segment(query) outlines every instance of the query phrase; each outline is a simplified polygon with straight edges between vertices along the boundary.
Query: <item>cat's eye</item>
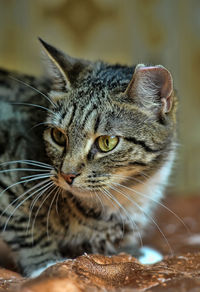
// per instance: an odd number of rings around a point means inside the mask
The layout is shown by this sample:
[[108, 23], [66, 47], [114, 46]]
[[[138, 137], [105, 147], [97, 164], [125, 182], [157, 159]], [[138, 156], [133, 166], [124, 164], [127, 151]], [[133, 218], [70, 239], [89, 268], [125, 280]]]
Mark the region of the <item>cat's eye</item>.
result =
[[66, 137], [61, 131], [56, 128], [52, 128], [51, 131], [51, 136], [53, 141], [60, 146], [64, 147], [66, 144]]
[[97, 144], [99, 149], [103, 152], [107, 152], [113, 150], [117, 145], [119, 141], [119, 137], [115, 136], [110, 136], [104, 135], [106, 136], [100, 136], [97, 140]]

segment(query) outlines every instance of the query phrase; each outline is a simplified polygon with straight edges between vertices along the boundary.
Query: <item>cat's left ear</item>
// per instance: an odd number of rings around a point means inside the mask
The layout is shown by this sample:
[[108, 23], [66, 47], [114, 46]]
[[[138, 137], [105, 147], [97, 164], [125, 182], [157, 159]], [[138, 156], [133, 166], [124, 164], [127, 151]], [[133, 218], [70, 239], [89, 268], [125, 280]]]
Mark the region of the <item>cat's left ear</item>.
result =
[[136, 66], [132, 79], [129, 84], [127, 88], [125, 93], [128, 97], [139, 105], [143, 106], [148, 110], [164, 113], [164, 114], [170, 112], [173, 102], [173, 82], [172, 77], [169, 71], [164, 67], [160, 65], [154, 66], [149, 67], [142, 64]]
[[49, 61], [50, 72], [49, 72], [54, 84], [54, 90], [60, 91], [64, 91], [65, 89], [69, 90], [72, 87], [79, 75], [89, 63], [89, 62], [82, 60], [74, 58], [66, 54], [39, 38], [39, 40], [43, 46], [44, 49], [48, 57]]

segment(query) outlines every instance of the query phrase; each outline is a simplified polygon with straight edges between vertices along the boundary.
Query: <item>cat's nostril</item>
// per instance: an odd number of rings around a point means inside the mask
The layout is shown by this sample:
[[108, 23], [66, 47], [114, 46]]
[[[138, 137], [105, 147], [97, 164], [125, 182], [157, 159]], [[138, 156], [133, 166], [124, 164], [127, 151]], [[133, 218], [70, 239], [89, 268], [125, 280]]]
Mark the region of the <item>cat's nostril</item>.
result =
[[74, 179], [76, 178], [74, 177], [76, 177], [80, 174], [71, 173], [67, 174], [63, 173], [61, 173], [62, 176], [69, 185], [71, 185], [72, 184]]

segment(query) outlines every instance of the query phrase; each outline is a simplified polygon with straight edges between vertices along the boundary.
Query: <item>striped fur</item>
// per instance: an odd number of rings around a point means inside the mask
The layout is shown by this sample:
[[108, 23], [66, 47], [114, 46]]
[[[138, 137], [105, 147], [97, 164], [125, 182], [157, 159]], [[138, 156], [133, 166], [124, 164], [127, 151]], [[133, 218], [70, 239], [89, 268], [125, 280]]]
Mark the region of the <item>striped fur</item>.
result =
[[[143, 88], [143, 102], [138, 102], [140, 96], [134, 96], [135, 89], [132, 85], [136, 71], [148, 67], [132, 67], [107, 64], [99, 61], [94, 63], [71, 58], [47, 44], [43, 42], [53, 68], [50, 79], [37, 78], [0, 71], [0, 163], [4, 163], [0, 165], [0, 224], [2, 231], [1, 235], [11, 248], [19, 268], [27, 275], [51, 262], [59, 261], [66, 257], [73, 257], [85, 252], [111, 254], [124, 247], [131, 245], [136, 247], [156, 205], [163, 196], [163, 191], [169, 176], [174, 156], [176, 133], [176, 98], [173, 92], [163, 101], [169, 81], [159, 79], [161, 74], [160, 67], [156, 67], [156, 89], [153, 97]], [[119, 136], [119, 143], [112, 151], [105, 153], [98, 150], [97, 139], [100, 135]], [[52, 140], [51, 128], [57, 128], [65, 135], [68, 142], [66, 147], [61, 147]], [[67, 184], [61, 173], [78, 173], [72, 185]], [[138, 81], [137, 87], [148, 81]], [[24, 104], [15, 104], [15, 102], [32, 104], [28, 106]], [[19, 161], [9, 164], [4, 164], [9, 161]], [[141, 92], [142, 88], [138, 87], [136, 92]], [[149, 100], [145, 107], [145, 98]], [[147, 80], [151, 80], [151, 73]], [[22, 164], [19, 160], [25, 160]], [[163, 96], [158, 96], [163, 92]]]

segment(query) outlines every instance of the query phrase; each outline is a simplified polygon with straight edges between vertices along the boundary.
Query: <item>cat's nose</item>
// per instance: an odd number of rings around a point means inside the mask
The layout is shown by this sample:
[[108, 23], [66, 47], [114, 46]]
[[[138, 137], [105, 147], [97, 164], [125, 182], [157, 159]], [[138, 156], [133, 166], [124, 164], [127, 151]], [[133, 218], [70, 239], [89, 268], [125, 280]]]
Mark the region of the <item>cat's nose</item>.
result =
[[70, 173], [66, 174], [65, 173], [61, 173], [62, 176], [69, 185], [70, 185], [74, 182], [73, 181], [79, 174], [74, 173]]

